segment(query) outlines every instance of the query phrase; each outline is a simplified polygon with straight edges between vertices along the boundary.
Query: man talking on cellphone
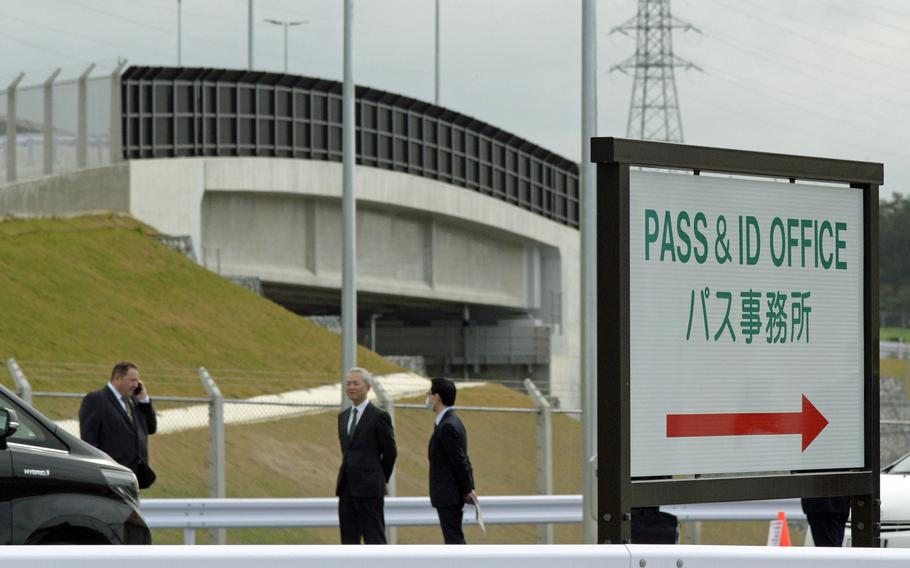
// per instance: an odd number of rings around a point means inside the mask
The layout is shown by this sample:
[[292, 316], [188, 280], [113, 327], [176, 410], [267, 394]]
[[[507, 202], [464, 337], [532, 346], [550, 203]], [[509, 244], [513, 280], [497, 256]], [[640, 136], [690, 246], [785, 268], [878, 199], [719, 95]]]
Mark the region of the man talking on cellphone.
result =
[[81, 439], [106, 453], [117, 462], [131, 469], [136, 475], [140, 489], [149, 488], [155, 480], [155, 473], [149, 465], [148, 452], [148, 436], [157, 431], [157, 421], [152, 402], [147, 390], [141, 381], [138, 366], [124, 360], [113, 367], [110, 380], [105, 386], [86, 395], [83, 400], [79, 411], [80, 433]]

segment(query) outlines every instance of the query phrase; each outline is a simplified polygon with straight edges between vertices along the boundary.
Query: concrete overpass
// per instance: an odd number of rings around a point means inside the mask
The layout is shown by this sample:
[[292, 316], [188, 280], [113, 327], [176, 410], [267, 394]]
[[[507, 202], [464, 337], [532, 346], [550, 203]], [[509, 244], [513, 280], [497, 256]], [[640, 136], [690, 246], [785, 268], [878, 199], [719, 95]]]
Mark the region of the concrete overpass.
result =
[[[382, 316], [375, 342], [379, 353], [425, 355], [435, 370], [455, 375], [513, 378], [534, 375], [565, 405], [578, 405], [580, 368], [579, 235], [577, 228], [577, 170], [574, 164], [496, 128], [440, 107], [381, 91], [358, 89], [357, 246], [361, 339], [369, 345], [368, 323], [374, 313]], [[339, 313], [341, 277], [340, 83], [277, 74], [162, 68], [131, 68], [122, 76], [124, 163], [0, 187], [0, 214], [56, 214], [108, 209], [128, 213], [165, 233], [189, 237], [198, 261], [226, 276], [258, 279], [266, 296], [301, 314]]]

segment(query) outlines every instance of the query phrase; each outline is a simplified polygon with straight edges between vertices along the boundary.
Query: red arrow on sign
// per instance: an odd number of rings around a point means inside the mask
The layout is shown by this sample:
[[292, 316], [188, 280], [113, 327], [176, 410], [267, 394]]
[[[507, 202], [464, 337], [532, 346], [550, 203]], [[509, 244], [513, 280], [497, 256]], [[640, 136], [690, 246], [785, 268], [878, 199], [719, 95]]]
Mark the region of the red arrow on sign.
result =
[[758, 435], [783, 435], [802, 434], [802, 452], [806, 449], [827, 425], [828, 421], [809, 400], [806, 396], [802, 394], [802, 411], [786, 413], [729, 413], [707, 414], [667, 414], [667, 437], [696, 437]]

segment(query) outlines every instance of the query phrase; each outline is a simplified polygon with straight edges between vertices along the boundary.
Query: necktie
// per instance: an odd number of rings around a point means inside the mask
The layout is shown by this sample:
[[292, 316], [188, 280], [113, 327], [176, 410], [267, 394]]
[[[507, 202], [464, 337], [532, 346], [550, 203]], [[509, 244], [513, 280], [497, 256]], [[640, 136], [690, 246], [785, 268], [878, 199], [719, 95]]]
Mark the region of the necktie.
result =
[[355, 427], [356, 427], [358, 412], [356, 406], [352, 411], [352, 417], [351, 421], [349, 425], [348, 432], [349, 437], [351, 436]]
[[130, 403], [129, 397], [125, 396], [120, 397], [124, 404], [127, 413], [131, 422], [134, 422], [133, 412], [132, 407]]

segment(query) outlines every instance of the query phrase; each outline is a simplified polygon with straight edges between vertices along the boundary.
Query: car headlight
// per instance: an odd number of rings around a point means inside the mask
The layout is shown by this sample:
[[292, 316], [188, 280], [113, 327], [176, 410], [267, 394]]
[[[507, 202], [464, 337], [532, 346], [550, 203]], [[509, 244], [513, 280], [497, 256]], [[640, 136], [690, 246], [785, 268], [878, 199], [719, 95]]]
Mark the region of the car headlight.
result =
[[115, 470], [102, 468], [102, 472], [110, 488], [124, 499], [135, 508], [138, 509], [140, 501], [138, 482], [134, 473], [130, 471]]

